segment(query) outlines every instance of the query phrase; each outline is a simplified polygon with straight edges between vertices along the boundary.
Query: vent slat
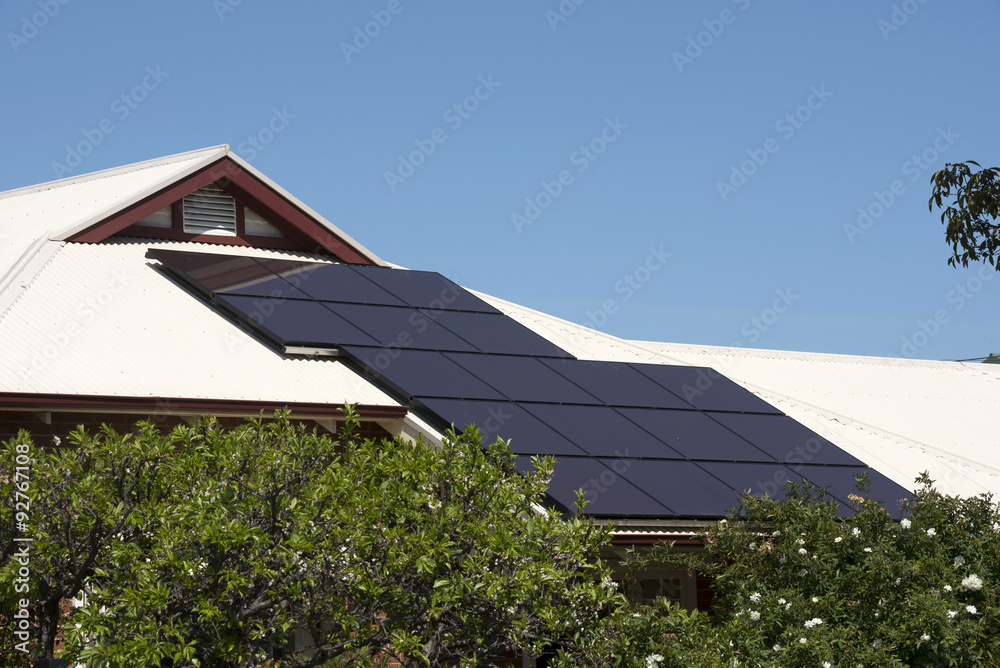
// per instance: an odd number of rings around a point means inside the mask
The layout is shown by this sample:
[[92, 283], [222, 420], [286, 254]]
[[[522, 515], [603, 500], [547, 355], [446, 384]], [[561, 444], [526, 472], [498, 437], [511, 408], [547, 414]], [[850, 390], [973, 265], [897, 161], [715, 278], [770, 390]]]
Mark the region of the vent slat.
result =
[[232, 197], [213, 184], [205, 187], [184, 198], [183, 206], [184, 232], [192, 234], [206, 234], [232, 236], [236, 236], [236, 203]]

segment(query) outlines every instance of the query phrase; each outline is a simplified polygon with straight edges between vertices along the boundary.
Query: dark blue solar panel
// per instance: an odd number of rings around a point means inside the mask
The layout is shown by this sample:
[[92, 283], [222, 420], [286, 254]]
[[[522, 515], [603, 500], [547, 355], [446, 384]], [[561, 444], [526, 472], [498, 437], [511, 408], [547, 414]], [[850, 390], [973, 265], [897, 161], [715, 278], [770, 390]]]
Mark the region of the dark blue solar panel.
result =
[[276, 276], [254, 258], [182, 251], [151, 250], [148, 254], [164, 263], [198, 289], [209, 295], [213, 293], [228, 293], [267, 297], [296, 298], [308, 297]]
[[724, 515], [737, 504], [737, 497], [730, 488], [691, 462], [639, 460], [600, 460], [606, 465], [613, 468], [638, 488], [672, 510], [677, 515], [699, 517], [716, 517]]
[[[616, 516], [661, 516], [675, 514], [671, 510], [638, 489], [610, 468], [593, 458], [558, 457], [549, 487], [548, 495], [568, 510], [573, 509], [576, 499], [576, 490], [582, 489], [589, 503], [585, 510], [586, 514]], [[515, 462], [519, 470], [526, 471], [532, 469], [530, 459], [526, 457], [518, 457]]]
[[849, 494], [861, 495], [856, 488], [856, 476], [867, 471], [871, 485], [866, 497], [882, 503], [892, 517], [897, 519], [901, 516], [898, 503], [903, 498], [912, 497], [912, 493], [871, 468], [805, 465], [793, 468], [796, 473], [821, 488], [829, 487], [832, 495], [846, 505], [850, 504]]
[[451, 332], [436, 323], [418, 310], [408, 307], [400, 307], [322, 302], [325, 307], [352, 323], [386, 347], [410, 348], [432, 350], [463, 351], [476, 351], [474, 347]]
[[429, 317], [471, 343], [480, 351], [489, 353], [523, 355], [567, 357], [570, 355], [557, 346], [511, 318], [499, 313], [481, 313], [450, 311], [425, 312]]
[[216, 298], [225, 303], [261, 328], [265, 329], [281, 344], [308, 345], [320, 347], [332, 347], [344, 344], [359, 345], [377, 345], [376, 341], [346, 321], [314, 301], [278, 300], [236, 295], [221, 295]]
[[405, 306], [404, 303], [377, 285], [367, 280], [354, 271], [350, 265], [342, 264], [325, 264], [310, 262], [287, 260], [269, 260], [265, 263], [271, 270], [316, 300], [368, 304]]
[[682, 455], [634, 424], [610, 407], [602, 406], [583, 406], [523, 403], [522, 407], [546, 424], [591, 455], [610, 457], [642, 457], [684, 460]]
[[380, 378], [400, 394], [407, 397], [433, 397], [502, 400], [506, 399], [500, 393], [448, 359], [442, 353], [426, 351], [373, 348], [359, 348], [347, 346], [340, 350], [366, 366], [370, 375]]
[[460, 353], [448, 353], [450, 358], [467, 370], [514, 401], [533, 401], [563, 403], [576, 403], [599, 404], [598, 400], [587, 393], [534, 358], [524, 357]]
[[687, 459], [699, 460], [748, 461], [774, 461], [774, 458], [760, 450], [711, 419], [703, 412], [691, 411], [620, 408], [619, 412], [627, 418], [669, 445]]
[[631, 366], [698, 409], [705, 410], [769, 413], [781, 414], [778, 410], [747, 390], [710, 368], [674, 366], [632, 363]]
[[564, 360], [542, 360], [546, 365], [573, 382], [607, 405], [687, 409], [691, 406], [660, 386], [625, 363], [566, 359]]
[[777, 462], [769, 463], [761, 463], [745, 462], [741, 463], [725, 462], [699, 462], [700, 467], [722, 481], [728, 489], [741, 493], [748, 492], [756, 496], [767, 496], [778, 499], [785, 499], [784, 486], [790, 480], [799, 481], [800, 477], [787, 467]]
[[587, 456], [584, 452], [517, 405], [509, 402], [438, 399], [421, 399], [420, 403], [444, 420], [448, 424], [453, 424], [460, 430], [467, 425], [475, 423], [485, 443], [493, 442], [498, 438], [509, 439], [512, 452], [519, 454], [539, 454]]
[[496, 309], [438, 273], [432, 272], [403, 270], [380, 267], [352, 266], [359, 275], [371, 281], [411, 306], [428, 309], [434, 312], [445, 310], [472, 311], [491, 313], [500, 313]]
[[864, 464], [840, 448], [789, 417], [774, 415], [750, 415], [710, 413], [712, 418], [769, 454], [775, 459], [793, 466], [806, 463], [864, 466]]

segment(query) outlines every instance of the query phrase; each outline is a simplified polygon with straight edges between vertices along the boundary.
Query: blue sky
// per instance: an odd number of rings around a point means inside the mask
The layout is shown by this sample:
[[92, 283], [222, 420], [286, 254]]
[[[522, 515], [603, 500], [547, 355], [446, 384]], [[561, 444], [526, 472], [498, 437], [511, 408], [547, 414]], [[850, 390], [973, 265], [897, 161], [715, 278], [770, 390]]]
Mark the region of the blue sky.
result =
[[[10, 0], [0, 10], [4, 129], [0, 189], [4, 190], [226, 142], [244, 158], [385, 259], [415, 269], [436, 270], [466, 286], [630, 339], [931, 359], [973, 358], [1000, 351], [1000, 282], [991, 268], [951, 269], [939, 214], [927, 211], [930, 175], [946, 163], [974, 159], [987, 166], [1000, 165], [997, 115], [1000, 5], [986, 0], [806, 3], [723, 0], [695, 3], [550, 0], [490, 2], [398, 0], [268, 3], [257, 0], [178, 0], [169, 3], [62, 0]], [[74, 168], [68, 149], [82, 142], [94, 145]]]

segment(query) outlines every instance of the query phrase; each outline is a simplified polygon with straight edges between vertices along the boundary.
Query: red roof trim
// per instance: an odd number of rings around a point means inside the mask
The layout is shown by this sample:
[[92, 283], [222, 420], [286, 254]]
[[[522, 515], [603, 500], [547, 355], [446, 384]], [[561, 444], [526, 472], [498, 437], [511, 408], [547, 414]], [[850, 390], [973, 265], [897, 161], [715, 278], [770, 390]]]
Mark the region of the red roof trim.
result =
[[[57, 409], [66, 410], [76, 409], [133, 412], [152, 412], [174, 414], [209, 414], [220, 412], [256, 415], [262, 410], [268, 412], [287, 407], [295, 414], [337, 419], [343, 417], [340, 405], [322, 403], [257, 401], [163, 397], [130, 397], [116, 396], [16, 393], [0, 393], [0, 406], [7, 408], [21, 408], [33, 410]], [[356, 405], [358, 417], [373, 419], [392, 419], [405, 417], [409, 409], [405, 406]]]
[[[227, 156], [217, 161], [138, 202], [71, 236], [68, 241], [88, 243], [99, 242], [128, 228], [152, 213], [176, 202], [211, 183], [218, 182], [224, 190], [261, 214], [297, 244], [300, 251], [330, 253], [343, 262], [370, 265], [375, 263], [354, 247], [308, 215], [269, 186], [245, 170]], [[203, 239], [185, 234], [185, 240], [220, 242], [220, 237], [207, 236]], [[260, 247], [270, 247], [277, 239], [261, 240]], [[244, 245], [243, 241], [230, 240], [230, 244]], [[149, 228], [152, 232], [158, 228]]]

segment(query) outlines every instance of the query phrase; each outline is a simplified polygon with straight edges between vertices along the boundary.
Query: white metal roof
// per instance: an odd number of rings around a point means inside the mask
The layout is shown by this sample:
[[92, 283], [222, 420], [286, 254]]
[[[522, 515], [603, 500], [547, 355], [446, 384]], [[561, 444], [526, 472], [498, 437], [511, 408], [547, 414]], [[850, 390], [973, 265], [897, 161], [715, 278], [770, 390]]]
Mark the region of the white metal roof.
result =
[[1000, 415], [1000, 365], [992, 365], [731, 348], [624, 340], [485, 295], [480, 295], [496, 307], [582, 359], [659, 363], [710, 367], [738, 383], [904, 487], [915, 490], [914, 480], [922, 471], [928, 471], [941, 492], [969, 496], [987, 492], [1000, 496], [1000, 440], [996, 421]]
[[303, 254], [186, 242], [113, 238], [98, 245], [47, 241], [51, 253], [37, 274], [21, 276], [6, 292], [18, 295], [0, 316], [0, 391], [50, 394], [105, 395], [127, 397], [172, 397], [256, 401], [309, 402], [339, 404], [346, 402], [398, 407], [399, 403], [335, 359], [310, 359], [285, 357], [253, 338], [155, 268], [156, 263], [145, 258], [146, 249], [154, 247], [234, 254], [317, 259]]

